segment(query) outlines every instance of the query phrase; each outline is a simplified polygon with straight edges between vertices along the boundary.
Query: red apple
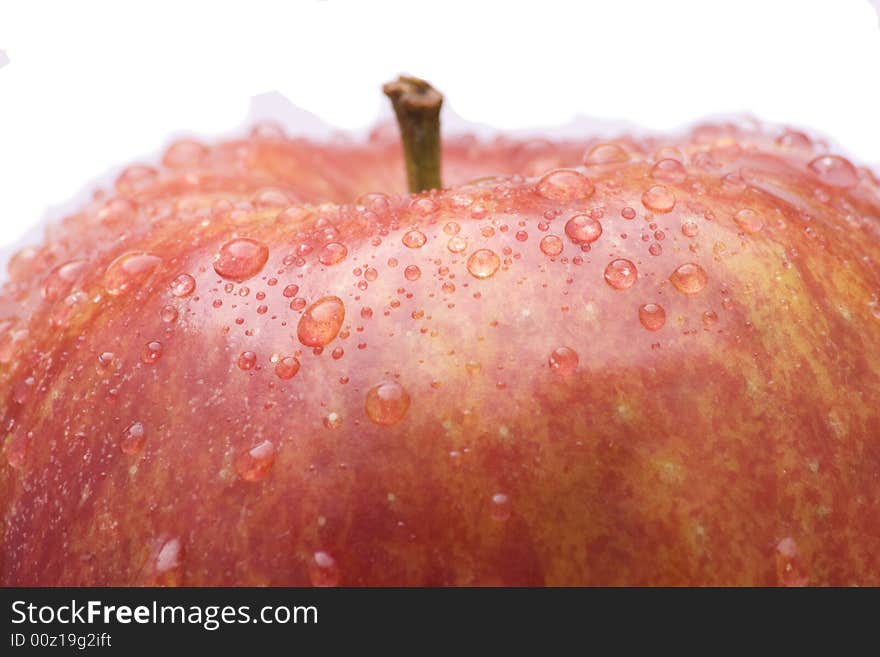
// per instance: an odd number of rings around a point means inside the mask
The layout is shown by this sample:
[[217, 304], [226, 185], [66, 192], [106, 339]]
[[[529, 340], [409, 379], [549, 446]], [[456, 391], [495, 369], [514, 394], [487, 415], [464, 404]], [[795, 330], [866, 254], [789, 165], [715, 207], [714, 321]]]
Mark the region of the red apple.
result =
[[81, 211], [50, 229], [42, 246], [15, 255], [0, 300], [0, 416], [2, 423], [0, 584], [9, 585], [267, 585], [880, 584], [880, 184], [875, 176], [796, 132], [722, 125], [701, 126], [681, 137], [571, 142], [457, 137], [443, 144], [443, 190], [403, 195], [405, 170], [396, 133], [381, 129], [368, 142], [312, 143], [263, 124], [246, 138], [211, 146], [184, 140], [169, 147], [160, 166], [132, 166]]

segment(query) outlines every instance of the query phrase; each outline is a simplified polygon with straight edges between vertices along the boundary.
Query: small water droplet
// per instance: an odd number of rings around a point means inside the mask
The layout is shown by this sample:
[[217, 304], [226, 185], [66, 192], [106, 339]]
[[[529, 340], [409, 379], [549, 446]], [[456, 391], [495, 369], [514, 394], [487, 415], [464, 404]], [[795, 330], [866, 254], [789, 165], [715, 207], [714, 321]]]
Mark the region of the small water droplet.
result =
[[104, 278], [105, 288], [109, 294], [115, 296], [123, 294], [145, 283], [158, 266], [162, 263], [162, 259], [158, 256], [142, 251], [137, 251], [124, 254], [115, 259], [107, 268]]
[[652, 303], [648, 303], [639, 307], [638, 314], [640, 323], [647, 329], [651, 331], [656, 331], [664, 326], [666, 319], [666, 314], [664, 308], [658, 304]]
[[124, 431], [120, 443], [120, 448], [122, 452], [128, 455], [134, 455], [138, 453], [143, 449], [145, 442], [145, 430], [142, 422], [132, 422]]
[[264, 479], [271, 469], [275, 461], [277, 452], [274, 444], [270, 440], [265, 440], [241, 453], [235, 458], [234, 467], [237, 474], [243, 481], [256, 482]]
[[608, 285], [617, 290], [622, 290], [630, 288], [637, 281], [637, 270], [635, 264], [629, 260], [620, 258], [612, 261], [607, 265], [604, 274], [604, 278]]
[[292, 379], [296, 375], [300, 368], [300, 364], [297, 358], [291, 356], [287, 356], [279, 359], [275, 366], [275, 372], [278, 377], [284, 380]]
[[674, 194], [666, 187], [662, 185], [653, 185], [643, 193], [641, 201], [645, 207], [653, 212], [664, 213], [669, 212], [674, 208], [676, 201]]
[[543, 237], [540, 242], [540, 249], [546, 256], [553, 257], [560, 255], [562, 253], [564, 246], [563, 241], [558, 236], [550, 234]]
[[479, 249], [470, 256], [467, 262], [467, 268], [470, 274], [476, 278], [481, 279], [485, 279], [494, 275], [500, 267], [500, 258], [495, 252], [489, 249]]
[[330, 412], [324, 417], [323, 422], [325, 428], [332, 430], [341, 427], [343, 423], [342, 417], [336, 412]]
[[450, 238], [447, 244], [447, 247], [450, 252], [457, 254], [463, 252], [467, 247], [467, 240], [464, 238], [459, 236], [455, 236]]
[[699, 227], [697, 223], [691, 220], [687, 220], [682, 224], [681, 229], [682, 234], [687, 237], [695, 237], [699, 232]]
[[320, 252], [318, 256], [318, 259], [321, 264], [328, 266], [334, 265], [339, 263], [346, 258], [348, 251], [346, 246], [340, 243], [332, 242], [325, 245]]
[[244, 351], [239, 356], [237, 362], [239, 369], [246, 371], [251, 370], [256, 365], [257, 359], [256, 353], [252, 351]]
[[449, 222], [445, 224], [443, 229], [446, 234], [452, 236], [457, 235], [460, 231], [460, 225], [456, 222]]
[[571, 375], [577, 368], [579, 361], [579, 357], [575, 350], [564, 346], [556, 349], [549, 355], [548, 364], [552, 371], [563, 376]]
[[421, 275], [421, 271], [419, 267], [415, 265], [410, 265], [405, 268], [404, 273], [405, 278], [410, 281], [414, 281], [419, 279]]
[[629, 161], [630, 157], [626, 150], [617, 144], [611, 143], [600, 143], [592, 148], [587, 154], [584, 159], [584, 164], [589, 165], [601, 165], [617, 163], [621, 163]]
[[577, 171], [569, 169], [561, 169], [545, 174], [538, 182], [536, 187], [538, 194], [550, 200], [571, 201], [590, 197], [596, 191], [593, 183], [585, 176]]
[[765, 225], [762, 216], [752, 209], [746, 208], [738, 211], [734, 216], [735, 223], [746, 233], [755, 233], [761, 231]]
[[688, 295], [696, 294], [704, 289], [708, 281], [708, 276], [705, 270], [699, 265], [695, 263], [684, 263], [674, 270], [670, 276], [669, 279], [677, 290], [682, 293]]
[[371, 388], [367, 393], [365, 403], [365, 410], [370, 420], [379, 425], [394, 425], [403, 419], [407, 412], [411, 401], [409, 394], [397, 381], [385, 381]]
[[655, 242], [650, 245], [648, 249], [650, 255], [654, 256], [658, 256], [662, 254], [662, 246], [658, 243]]
[[213, 264], [214, 271], [221, 277], [239, 282], [249, 279], [259, 273], [263, 268], [268, 258], [269, 250], [267, 246], [261, 242], [248, 238], [235, 238], [222, 245]]
[[492, 496], [491, 503], [491, 516], [493, 520], [500, 522], [508, 520], [511, 515], [511, 505], [509, 497], [505, 494], [501, 493], [497, 493]]
[[658, 182], [672, 184], [679, 184], [684, 182], [687, 178], [687, 172], [683, 164], [675, 159], [668, 158], [660, 160], [654, 164], [650, 171], [651, 178]]
[[79, 280], [86, 270], [87, 265], [87, 261], [79, 259], [69, 261], [53, 268], [49, 273], [43, 282], [41, 290], [43, 298], [50, 302], [55, 300], [68, 293], [74, 284]]
[[113, 352], [106, 351], [101, 353], [98, 357], [98, 361], [100, 366], [105, 368], [109, 366], [113, 361], [115, 356]]
[[172, 295], [176, 297], [185, 297], [191, 294], [195, 290], [196, 284], [195, 280], [189, 273], [181, 273], [171, 281], [169, 285]]
[[718, 315], [714, 311], [708, 310], [703, 313], [701, 318], [703, 325], [707, 328], [717, 323], [718, 319]]
[[633, 220], [636, 216], [636, 211], [631, 207], [627, 206], [622, 208], [620, 213], [622, 217], [626, 220]]
[[565, 233], [572, 241], [582, 244], [588, 244], [597, 240], [602, 235], [602, 225], [598, 220], [588, 215], [581, 214], [571, 217], [565, 225]]
[[299, 290], [299, 286], [295, 284], [290, 284], [285, 287], [282, 292], [283, 296], [287, 298], [291, 298], [295, 297]]
[[345, 317], [345, 308], [341, 299], [335, 295], [321, 298], [308, 307], [300, 318], [297, 330], [298, 337], [301, 343], [307, 346], [325, 346], [335, 339], [339, 332]]
[[334, 558], [326, 552], [319, 551], [314, 553], [309, 569], [310, 583], [315, 587], [335, 587], [339, 585], [340, 576], [338, 567]]
[[808, 165], [809, 169], [823, 182], [831, 186], [842, 188], [848, 188], [856, 186], [859, 181], [858, 173], [856, 169], [849, 160], [843, 157], [835, 155], [826, 155], [815, 158]]
[[160, 312], [160, 318], [163, 322], [168, 323], [173, 323], [177, 321], [179, 314], [178, 310], [173, 306], [169, 305], [165, 305]]
[[163, 346], [161, 342], [153, 340], [146, 343], [141, 352], [141, 361], [145, 364], [152, 364], [156, 362], [161, 358], [163, 351]]
[[423, 232], [417, 230], [411, 230], [404, 234], [402, 240], [403, 244], [408, 248], [414, 249], [422, 247], [426, 243], [427, 239]]

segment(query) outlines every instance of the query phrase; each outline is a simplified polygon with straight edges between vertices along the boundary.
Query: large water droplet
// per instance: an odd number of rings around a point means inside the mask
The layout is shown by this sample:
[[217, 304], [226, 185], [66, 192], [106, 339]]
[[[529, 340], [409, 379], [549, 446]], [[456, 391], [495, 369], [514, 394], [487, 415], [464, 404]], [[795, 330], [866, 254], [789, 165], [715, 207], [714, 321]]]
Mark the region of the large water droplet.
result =
[[659, 161], [651, 167], [650, 175], [655, 181], [672, 184], [679, 184], [683, 182], [687, 179], [687, 172], [683, 164], [679, 160], [668, 158]]
[[746, 233], [755, 233], [761, 231], [765, 225], [763, 219], [760, 214], [749, 208], [738, 210], [734, 216], [735, 223]]
[[565, 225], [565, 232], [568, 237], [576, 243], [587, 244], [594, 242], [602, 235], [602, 225], [598, 220], [588, 215], [581, 214], [571, 217]]
[[261, 242], [248, 238], [235, 238], [222, 245], [213, 264], [215, 272], [222, 277], [239, 282], [249, 279], [260, 272], [268, 259], [269, 251], [268, 247]]
[[395, 381], [385, 381], [371, 388], [367, 393], [365, 403], [365, 409], [368, 416], [375, 424], [386, 425], [394, 425], [403, 419], [407, 412], [411, 401], [410, 396], [403, 386]]
[[251, 448], [241, 453], [235, 458], [234, 465], [237, 475], [245, 481], [254, 482], [261, 480], [268, 474], [274, 464], [277, 452], [274, 444], [268, 440], [264, 440]]
[[107, 268], [104, 278], [105, 287], [108, 293], [115, 296], [123, 294], [145, 283], [162, 261], [159, 256], [141, 251], [137, 251], [124, 254], [115, 259]]
[[682, 293], [688, 295], [696, 294], [704, 289], [708, 281], [708, 276], [705, 270], [699, 265], [695, 263], [684, 263], [674, 270], [670, 276], [669, 279], [677, 290]]
[[308, 307], [300, 318], [297, 330], [298, 338], [303, 345], [315, 347], [328, 345], [338, 334], [345, 317], [345, 308], [341, 299], [335, 295], [321, 298]]
[[666, 187], [662, 185], [653, 185], [643, 193], [641, 200], [644, 206], [651, 211], [659, 213], [665, 213], [670, 211], [674, 208], [676, 201], [674, 194]]
[[189, 273], [182, 273], [173, 279], [169, 285], [172, 294], [176, 297], [185, 297], [191, 294], [195, 290], [196, 284], [195, 280]]
[[550, 354], [548, 361], [549, 366], [552, 371], [560, 375], [565, 376], [572, 374], [577, 368], [579, 361], [579, 357], [575, 350], [564, 346], [556, 349]]
[[604, 278], [608, 285], [617, 290], [622, 290], [630, 288], [637, 281], [637, 270], [635, 264], [629, 260], [620, 258], [612, 261], [608, 264], [604, 272]]
[[479, 249], [470, 256], [467, 262], [467, 268], [470, 274], [479, 279], [485, 279], [490, 277], [496, 273], [500, 266], [500, 258], [495, 252], [489, 249]]
[[808, 165], [809, 169], [818, 176], [821, 181], [832, 186], [842, 188], [848, 188], [856, 186], [859, 181], [858, 173], [855, 167], [845, 158], [835, 155], [826, 155], [815, 158]]
[[550, 200], [569, 201], [587, 198], [593, 194], [595, 190], [593, 183], [585, 176], [577, 171], [569, 169], [560, 169], [546, 174], [538, 182], [536, 187], [538, 194]]
[[666, 314], [664, 308], [658, 304], [652, 303], [648, 303], [639, 307], [638, 314], [640, 323], [647, 329], [651, 331], [656, 331], [664, 326], [666, 319]]

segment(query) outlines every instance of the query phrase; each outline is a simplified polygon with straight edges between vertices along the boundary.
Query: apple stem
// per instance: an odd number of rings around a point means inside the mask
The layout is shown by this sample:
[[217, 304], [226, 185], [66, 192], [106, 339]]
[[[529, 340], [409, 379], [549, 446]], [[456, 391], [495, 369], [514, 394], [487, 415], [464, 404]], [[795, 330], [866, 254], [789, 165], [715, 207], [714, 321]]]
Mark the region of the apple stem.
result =
[[391, 101], [396, 115], [401, 136], [407, 172], [409, 191], [414, 193], [441, 188], [441, 150], [439, 113], [444, 97], [427, 82], [416, 77], [401, 76], [396, 80], [383, 85], [383, 91]]

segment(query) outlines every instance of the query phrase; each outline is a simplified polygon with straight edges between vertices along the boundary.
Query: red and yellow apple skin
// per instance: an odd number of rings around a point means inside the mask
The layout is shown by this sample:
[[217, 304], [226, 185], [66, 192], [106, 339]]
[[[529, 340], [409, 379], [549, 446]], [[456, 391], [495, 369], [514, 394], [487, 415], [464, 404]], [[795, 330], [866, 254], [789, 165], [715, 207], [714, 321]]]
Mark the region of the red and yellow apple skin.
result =
[[160, 168], [132, 167], [86, 208], [49, 230], [44, 244], [13, 257], [0, 302], [0, 410], [2, 421], [0, 582], [5, 585], [880, 585], [880, 193], [876, 176], [826, 152], [801, 134], [703, 125], [682, 139], [576, 143], [452, 140], [444, 147], [444, 191], [402, 197], [403, 167], [395, 138], [379, 135], [367, 143], [312, 144], [263, 126], [246, 139], [210, 147], [185, 141], [169, 149]]

